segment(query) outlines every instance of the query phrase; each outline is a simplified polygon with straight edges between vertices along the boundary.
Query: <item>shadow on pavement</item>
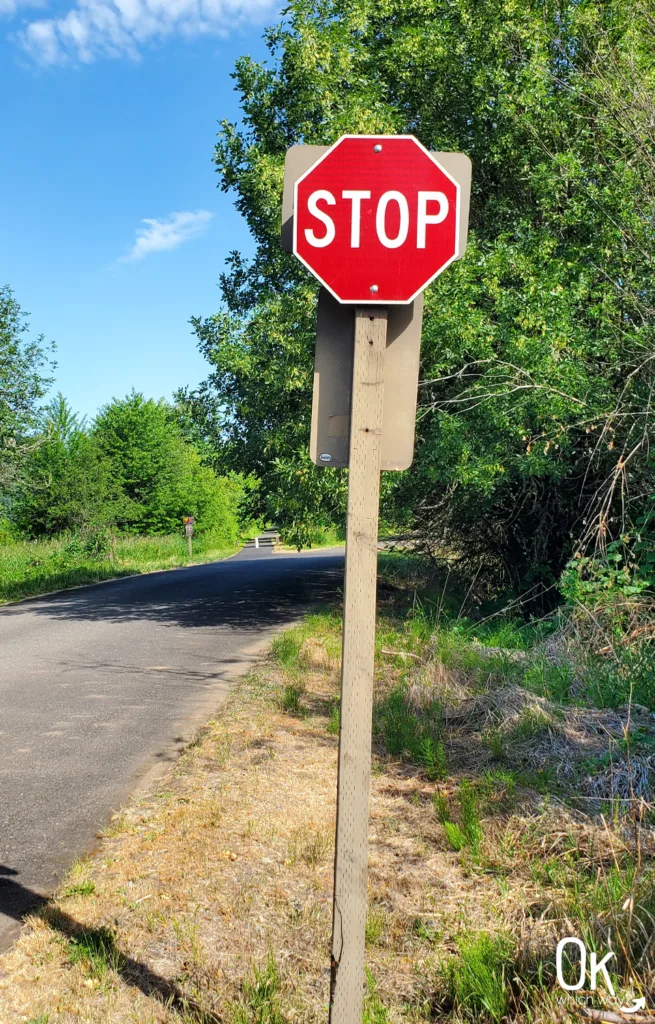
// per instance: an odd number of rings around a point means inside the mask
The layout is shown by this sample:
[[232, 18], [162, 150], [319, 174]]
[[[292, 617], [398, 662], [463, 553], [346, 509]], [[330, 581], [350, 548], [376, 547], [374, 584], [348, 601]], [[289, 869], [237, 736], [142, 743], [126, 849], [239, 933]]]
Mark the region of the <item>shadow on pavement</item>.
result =
[[275, 555], [259, 559], [233, 559], [223, 562], [151, 574], [63, 592], [9, 606], [2, 610], [1, 616], [32, 614], [58, 619], [96, 621], [152, 621], [189, 628], [224, 626], [255, 631], [282, 625], [300, 611], [334, 598], [343, 582], [343, 552], [311, 556], [291, 556]]
[[150, 998], [155, 998], [165, 1006], [170, 1007], [182, 1013], [189, 1024], [220, 1024], [223, 1018], [212, 1010], [185, 996], [180, 988], [173, 982], [156, 974], [141, 962], [124, 954], [117, 945], [113, 931], [107, 927], [85, 928], [69, 915], [43, 897], [20, 884], [14, 878], [19, 872], [0, 864], [0, 912], [20, 922], [30, 913], [38, 913], [52, 929], [56, 930], [78, 948], [100, 957], [115, 971], [124, 983], [137, 989]]
[[22, 886], [15, 878], [19, 872], [0, 863], [0, 913], [16, 921], [22, 921], [26, 915], [37, 910], [47, 902], [44, 897]]

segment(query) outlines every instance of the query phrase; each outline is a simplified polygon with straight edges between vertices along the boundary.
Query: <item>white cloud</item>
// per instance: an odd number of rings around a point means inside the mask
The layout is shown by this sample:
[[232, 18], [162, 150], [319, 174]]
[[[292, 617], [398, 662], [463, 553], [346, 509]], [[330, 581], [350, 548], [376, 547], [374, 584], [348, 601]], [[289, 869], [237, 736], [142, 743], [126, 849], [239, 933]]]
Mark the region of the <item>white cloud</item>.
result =
[[0, 16], [5, 15], [10, 16], [14, 14], [18, 7], [38, 7], [45, 6], [45, 0], [0, 0]]
[[[40, 64], [54, 64], [77, 60], [88, 64], [101, 57], [116, 57], [126, 55], [136, 59], [142, 46], [150, 42], [159, 41], [175, 33], [186, 36], [205, 34], [223, 35], [245, 23], [266, 19], [279, 7], [279, 0], [77, 0], [76, 5], [62, 16], [32, 21], [18, 36], [21, 45]], [[3, 4], [15, 4], [26, 0], [0, 0], [0, 11]]]
[[205, 230], [214, 215], [208, 211], [201, 210], [194, 212], [175, 212], [165, 219], [143, 219], [136, 231], [136, 241], [127, 255], [122, 257], [122, 261], [132, 261], [141, 259], [151, 253], [174, 249], [182, 243], [199, 235]]

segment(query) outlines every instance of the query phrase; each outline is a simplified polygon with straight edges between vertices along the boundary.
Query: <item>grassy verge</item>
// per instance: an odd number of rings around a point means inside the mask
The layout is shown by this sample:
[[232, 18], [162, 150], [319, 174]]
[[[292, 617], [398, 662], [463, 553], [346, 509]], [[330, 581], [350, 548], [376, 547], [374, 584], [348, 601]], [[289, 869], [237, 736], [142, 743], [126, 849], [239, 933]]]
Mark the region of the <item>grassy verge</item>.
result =
[[75, 537], [66, 537], [47, 541], [17, 542], [0, 546], [0, 603], [74, 586], [144, 572], [216, 560], [236, 552], [237, 546], [228, 544], [223, 538], [202, 534], [194, 539], [193, 556], [190, 564], [186, 539], [176, 535], [148, 537], [144, 536], [119, 538], [98, 550], [97, 546]]
[[[655, 736], [652, 714], [646, 707], [604, 705], [589, 680], [557, 655], [562, 630], [498, 620], [473, 623], [407, 559], [385, 558], [379, 600], [371, 805], [365, 1024], [433, 1021], [534, 1023], [577, 1021], [589, 1008], [617, 1010], [642, 994], [652, 1000], [655, 832], [650, 821], [650, 754]], [[0, 1019], [5, 1024], [131, 1023], [172, 1024], [317, 1024], [327, 1019], [333, 839], [339, 697], [340, 619], [338, 609], [312, 616], [274, 641], [270, 658], [246, 679], [157, 791], [115, 816], [97, 856], [75, 867], [53, 904], [36, 916], [17, 946], [0, 961]], [[565, 993], [556, 985], [556, 941], [566, 935], [579, 936], [599, 957], [614, 952], [609, 970], [616, 997], [603, 990]], [[565, 964], [568, 979], [575, 978], [575, 964]]]
[[345, 531], [330, 527], [320, 528], [316, 527], [309, 535], [300, 548], [295, 544], [291, 543], [282, 532], [280, 539], [279, 550], [286, 551], [291, 551], [326, 548], [331, 547], [340, 546], [345, 544]]

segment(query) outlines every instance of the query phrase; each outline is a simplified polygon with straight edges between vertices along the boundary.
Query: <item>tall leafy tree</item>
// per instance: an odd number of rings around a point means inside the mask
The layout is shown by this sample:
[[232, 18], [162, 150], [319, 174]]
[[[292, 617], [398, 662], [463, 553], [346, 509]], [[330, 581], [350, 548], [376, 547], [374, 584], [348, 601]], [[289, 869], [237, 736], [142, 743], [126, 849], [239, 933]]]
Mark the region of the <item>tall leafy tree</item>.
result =
[[470, 244], [467, 256], [433, 283], [427, 294], [415, 463], [410, 472], [384, 480], [387, 515], [417, 523], [433, 537], [519, 591], [550, 587], [579, 538], [604, 544], [624, 531], [650, 489], [651, 401], [654, 378], [652, 250], [655, 28], [648, 5], [625, 0], [365, 0], [292, 0], [284, 26], [269, 32], [270, 64], [241, 58], [234, 73], [243, 111], [243, 128], [224, 122], [214, 154], [222, 189], [232, 191], [257, 243], [250, 263], [235, 252], [222, 279], [224, 311], [193, 322], [213, 371], [202, 389], [188, 400], [222, 410], [216, 443], [222, 463], [259, 474], [271, 511], [297, 537], [308, 523], [343, 514], [343, 474], [310, 467], [307, 456], [316, 287], [305, 271], [279, 249], [280, 205], [285, 149], [296, 142], [328, 144], [344, 133], [414, 133], [429, 149], [466, 151], [474, 162]]
[[180, 530], [183, 515], [195, 515], [198, 530], [218, 531], [226, 540], [236, 540], [239, 532], [238, 505], [243, 484], [239, 479], [218, 478], [185, 435], [179, 412], [165, 402], [148, 399], [134, 392], [123, 399], [114, 400], [101, 410], [92, 428], [91, 437], [112, 468], [112, 473], [123, 497], [117, 525], [130, 532], [169, 533]]
[[30, 338], [27, 314], [21, 309], [9, 286], [0, 287], [0, 487], [6, 487], [15, 476], [20, 464], [20, 458], [29, 452], [32, 442], [29, 437], [37, 424], [39, 404], [52, 382], [50, 372], [53, 367], [52, 356], [52, 346], [46, 346], [43, 337]]
[[125, 502], [111, 463], [63, 395], [60, 393], [43, 408], [38, 421], [38, 431], [32, 437], [31, 449], [24, 460], [22, 470], [9, 502], [10, 518], [24, 535], [30, 537], [48, 536], [66, 531], [82, 531], [101, 530], [114, 526], [123, 511]]
[[62, 393], [59, 393], [44, 406], [39, 418], [40, 427], [46, 436], [53, 437], [65, 442], [86, 428], [86, 418], [78, 416]]

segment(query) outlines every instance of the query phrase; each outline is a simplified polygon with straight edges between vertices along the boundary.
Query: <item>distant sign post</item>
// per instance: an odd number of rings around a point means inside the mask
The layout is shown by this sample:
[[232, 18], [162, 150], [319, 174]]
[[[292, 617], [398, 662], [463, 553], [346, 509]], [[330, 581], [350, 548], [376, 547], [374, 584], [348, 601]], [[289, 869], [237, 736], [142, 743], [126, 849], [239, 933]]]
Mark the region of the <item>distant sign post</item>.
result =
[[195, 517], [191, 516], [184, 516], [183, 521], [188, 544], [188, 550], [189, 558], [192, 558], [192, 541], [194, 530]]
[[[291, 244], [294, 253], [324, 286], [320, 300], [312, 431], [312, 458], [320, 465], [349, 465], [341, 698], [330, 1006], [330, 1024], [361, 1024], [363, 994], [371, 740], [380, 470], [409, 466], [413, 441], [422, 307], [392, 320], [394, 307], [418, 303], [422, 290], [454, 260], [460, 258], [465, 248], [470, 162], [461, 154], [431, 154], [412, 136], [344, 136], [329, 148], [307, 147], [309, 161], [303, 168], [303, 147], [294, 147], [288, 152], [283, 215], [283, 245]], [[388, 342], [393, 349], [394, 383], [403, 378], [401, 405], [384, 399], [385, 358]], [[355, 307], [352, 320], [338, 306]], [[288, 213], [291, 184], [293, 188], [292, 212]]]

